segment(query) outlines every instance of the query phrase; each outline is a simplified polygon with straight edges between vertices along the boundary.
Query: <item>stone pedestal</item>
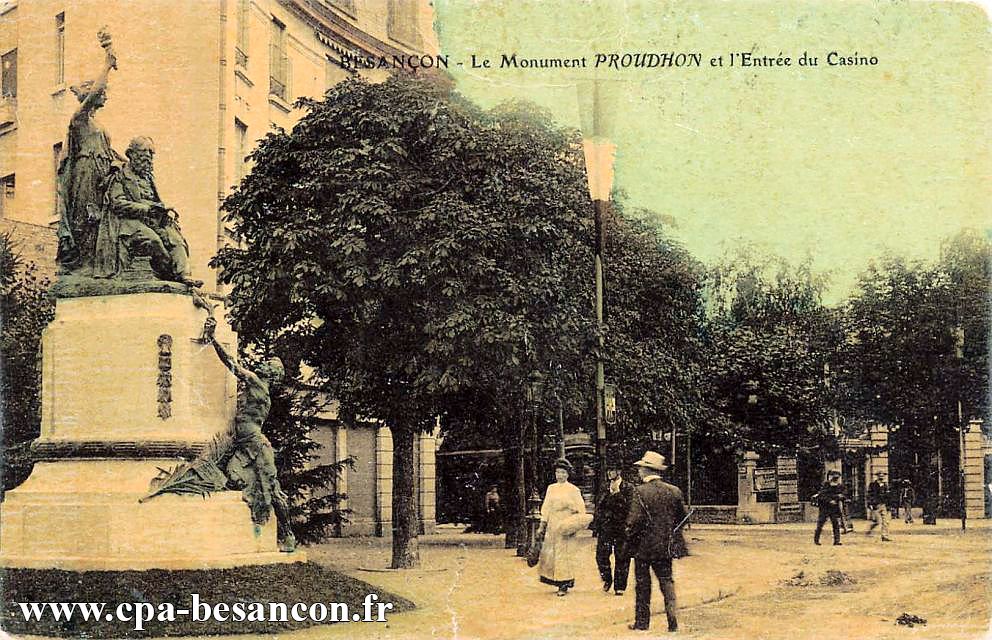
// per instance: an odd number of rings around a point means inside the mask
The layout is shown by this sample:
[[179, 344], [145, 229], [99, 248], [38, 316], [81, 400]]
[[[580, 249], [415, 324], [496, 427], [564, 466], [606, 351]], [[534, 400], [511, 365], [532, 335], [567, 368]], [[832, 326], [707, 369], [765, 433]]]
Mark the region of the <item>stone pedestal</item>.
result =
[[[195, 455], [230, 425], [236, 405], [237, 382], [219, 360], [211, 345], [197, 342], [206, 316], [187, 295], [174, 292], [66, 298], [57, 301], [55, 318], [43, 334], [42, 428], [33, 449], [39, 461], [25, 483], [6, 494], [0, 517], [0, 562], [3, 566], [89, 570], [209, 568], [302, 560], [303, 554], [281, 554], [277, 551], [275, 516], [262, 528], [255, 527], [240, 492], [221, 491], [204, 498], [193, 495], [161, 495], [140, 504], [160, 469], [168, 469]], [[219, 317], [218, 338], [233, 349], [237, 340]]]
[[[236, 404], [236, 379], [224, 367], [211, 345], [198, 343], [206, 312], [194, 307], [190, 295], [162, 293], [136, 294], [58, 299], [55, 317], [43, 334], [42, 423], [39, 444], [70, 442], [145, 442], [166, 441], [185, 445], [206, 443], [230, 424]], [[216, 336], [227, 346], [236, 350], [236, 338], [220, 317]]]

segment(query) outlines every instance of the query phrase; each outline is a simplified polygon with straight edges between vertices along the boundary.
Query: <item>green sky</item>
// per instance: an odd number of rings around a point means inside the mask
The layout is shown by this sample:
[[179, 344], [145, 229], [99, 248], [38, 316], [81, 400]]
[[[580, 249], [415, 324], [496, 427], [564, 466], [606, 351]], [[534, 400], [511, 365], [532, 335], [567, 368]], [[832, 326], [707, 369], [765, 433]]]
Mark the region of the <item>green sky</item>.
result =
[[[941, 239], [963, 227], [989, 228], [992, 217], [989, 194], [990, 70], [989, 22], [980, 8], [964, 3], [727, 1], [715, 2], [512, 0], [504, 1], [434, 0], [441, 51], [449, 55], [461, 91], [485, 106], [510, 98], [528, 98], [552, 110], [563, 123], [579, 125], [575, 82], [597, 78], [612, 88], [615, 142], [618, 146], [617, 185], [626, 191], [632, 203], [675, 218], [678, 235], [693, 253], [707, 262], [722, 254], [729, 242], [756, 241], [795, 261], [810, 253], [818, 269], [833, 273], [832, 301], [844, 295], [870, 258], [888, 250], [916, 258], [937, 257]], [[596, 52], [700, 52], [702, 68], [499, 70], [500, 54], [517, 53], [519, 58], [586, 57], [591, 68]], [[729, 68], [729, 52], [792, 56], [794, 66], [778, 68]], [[878, 66], [830, 67], [824, 60], [829, 51], [877, 56]], [[470, 55], [492, 58], [494, 69], [470, 69]], [[796, 66], [803, 51], [820, 59], [817, 68]], [[725, 67], [710, 67], [710, 58], [723, 54]]]

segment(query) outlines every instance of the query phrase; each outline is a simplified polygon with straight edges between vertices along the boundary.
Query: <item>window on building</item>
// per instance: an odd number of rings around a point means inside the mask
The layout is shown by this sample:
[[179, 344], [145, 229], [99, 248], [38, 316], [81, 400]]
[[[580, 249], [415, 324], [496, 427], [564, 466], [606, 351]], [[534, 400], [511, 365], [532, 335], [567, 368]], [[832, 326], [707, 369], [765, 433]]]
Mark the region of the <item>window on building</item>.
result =
[[355, 13], [355, 5], [354, 0], [325, 0], [326, 4], [343, 11], [353, 17]]
[[286, 28], [284, 24], [273, 18], [271, 30], [270, 49], [270, 93], [284, 100], [289, 100], [289, 93], [290, 63], [286, 46]]
[[53, 181], [52, 179], [54, 197], [58, 198], [58, 175], [59, 167], [62, 156], [63, 142], [59, 142], [53, 145], [53, 151], [52, 155], [53, 159]]
[[65, 22], [64, 13], [60, 13], [55, 18], [55, 58], [56, 72], [55, 81], [58, 86], [64, 83], [64, 65], [65, 43]]
[[5, 217], [13, 211], [13, 207], [15, 195], [15, 189], [16, 183], [14, 174], [10, 174], [0, 178], [0, 217]]
[[247, 126], [239, 120], [235, 119], [236, 138], [235, 143], [235, 170], [237, 182], [240, 183], [241, 179], [247, 174], [247, 162], [246, 157], [249, 153], [248, 146]]
[[238, 0], [237, 15], [237, 36], [235, 52], [235, 60], [236, 66], [243, 68], [247, 68], [247, 53], [249, 49], [249, 25], [251, 5], [251, 0]]
[[390, 38], [415, 47], [419, 47], [420, 43], [418, 12], [419, 0], [388, 0], [387, 11], [387, 32]]
[[2, 72], [2, 77], [0, 77], [0, 97], [9, 98], [16, 98], [17, 94], [17, 50], [14, 49], [0, 56], [0, 72]]

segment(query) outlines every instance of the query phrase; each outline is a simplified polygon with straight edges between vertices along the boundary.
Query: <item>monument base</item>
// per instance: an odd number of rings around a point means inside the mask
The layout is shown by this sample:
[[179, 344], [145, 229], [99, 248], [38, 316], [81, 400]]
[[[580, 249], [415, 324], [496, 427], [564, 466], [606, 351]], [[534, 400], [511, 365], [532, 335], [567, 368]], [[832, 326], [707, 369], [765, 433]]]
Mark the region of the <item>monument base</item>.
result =
[[276, 524], [274, 516], [261, 528], [252, 523], [248, 506], [242, 501], [240, 492], [224, 491], [207, 496], [166, 494], [138, 503], [149, 491], [149, 480], [158, 475], [158, 468], [170, 468], [180, 461], [173, 459], [118, 460], [96, 459], [39, 462], [23, 485], [5, 494], [0, 521], [0, 566], [38, 569], [49, 568], [77, 571], [95, 570], [202, 569], [307, 561], [305, 552], [280, 553], [276, 543]]

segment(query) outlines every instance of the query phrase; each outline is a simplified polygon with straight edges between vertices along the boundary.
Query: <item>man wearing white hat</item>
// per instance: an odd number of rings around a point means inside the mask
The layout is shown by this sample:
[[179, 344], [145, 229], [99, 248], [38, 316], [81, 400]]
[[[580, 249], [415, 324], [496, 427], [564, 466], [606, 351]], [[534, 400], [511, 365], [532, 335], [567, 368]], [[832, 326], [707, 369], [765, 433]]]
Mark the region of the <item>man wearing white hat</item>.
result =
[[682, 492], [675, 486], [663, 481], [659, 474], [667, 468], [664, 456], [656, 452], [647, 451], [640, 461], [635, 462], [642, 484], [634, 489], [626, 525], [629, 549], [635, 560], [635, 622], [628, 627], [633, 630], [648, 630], [650, 625], [651, 571], [657, 576], [664, 599], [669, 632], [677, 631], [676, 600], [672, 569], [673, 551], [681, 545], [672, 543], [678, 535], [677, 530], [685, 523], [686, 513]]

